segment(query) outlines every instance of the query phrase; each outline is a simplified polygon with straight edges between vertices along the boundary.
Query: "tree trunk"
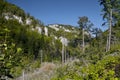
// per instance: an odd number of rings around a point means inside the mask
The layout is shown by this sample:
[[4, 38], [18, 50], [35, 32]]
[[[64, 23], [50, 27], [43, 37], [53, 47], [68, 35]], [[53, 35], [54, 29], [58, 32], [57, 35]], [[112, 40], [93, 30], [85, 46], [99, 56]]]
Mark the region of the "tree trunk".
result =
[[108, 42], [109, 40], [107, 35], [107, 40], [106, 49], [106, 53], [108, 50]]
[[109, 35], [108, 48], [108, 52], [110, 50], [111, 46], [111, 33], [112, 21], [112, 9], [110, 10], [109, 23]]
[[67, 58], [66, 47], [64, 47], [64, 51], [65, 57], [65, 64], [67, 62]]
[[43, 61], [43, 54], [42, 50], [40, 51], [41, 57], [41, 65]]
[[62, 65], [64, 62], [64, 44], [62, 44]]
[[82, 29], [83, 33], [82, 31], [83, 36], [83, 40], [82, 38], [83, 44], [82, 43], [83, 54], [85, 51], [85, 47], [84, 36], [84, 28]]
[[25, 74], [23, 69], [22, 78], [22, 80], [24, 80]]

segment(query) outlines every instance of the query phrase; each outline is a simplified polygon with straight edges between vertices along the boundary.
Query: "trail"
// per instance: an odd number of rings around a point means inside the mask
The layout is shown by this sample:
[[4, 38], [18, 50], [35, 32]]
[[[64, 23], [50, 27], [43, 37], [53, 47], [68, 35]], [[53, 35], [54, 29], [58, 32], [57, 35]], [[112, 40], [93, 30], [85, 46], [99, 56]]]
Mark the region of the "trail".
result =
[[22, 76], [19, 77], [14, 80], [50, 80], [55, 74], [56, 69], [57, 69], [62, 66], [69, 65], [73, 66], [74, 61], [75, 62], [79, 62], [79, 59], [74, 58], [76, 59], [74, 59], [70, 58], [72, 59], [65, 61], [67, 62], [63, 64], [65, 65], [61, 64], [55, 63], [57, 64], [50, 62], [46, 62], [42, 63], [40, 68], [37, 69], [32, 72], [27, 73], [24, 71], [22, 75]]
[[40, 68], [35, 70], [32, 72], [27, 73], [23, 72], [23, 75], [15, 79], [16, 80], [50, 80], [51, 78], [54, 74], [55, 69], [57, 66], [56, 65], [52, 63], [46, 63], [48, 62], [44, 63], [43, 63]]

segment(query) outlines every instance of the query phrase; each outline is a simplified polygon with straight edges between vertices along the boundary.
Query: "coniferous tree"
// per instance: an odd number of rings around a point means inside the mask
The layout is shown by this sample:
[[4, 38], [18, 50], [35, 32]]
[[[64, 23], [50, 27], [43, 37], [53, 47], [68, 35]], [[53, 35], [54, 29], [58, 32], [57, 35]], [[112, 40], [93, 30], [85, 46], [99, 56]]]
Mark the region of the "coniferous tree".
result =
[[89, 20], [88, 17], [84, 16], [83, 17], [79, 17], [79, 21], [78, 22], [79, 26], [82, 30], [82, 50], [84, 54], [85, 51], [85, 31], [89, 31], [90, 29], [93, 25]]
[[[103, 19], [106, 19], [109, 27], [109, 33], [107, 43], [106, 51], [109, 51], [111, 46], [111, 35], [113, 22], [114, 22], [113, 19], [115, 20], [120, 18], [119, 17], [118, 15], [119, 15], [120, 4], [120, 0], [99, 0], [101, 6], [102, 5], [103, 5], [103, 9], [102, 9], [104, 16], [103, 14]], [[114, 24], [115, 24], [116, 23], [114, 23]]]

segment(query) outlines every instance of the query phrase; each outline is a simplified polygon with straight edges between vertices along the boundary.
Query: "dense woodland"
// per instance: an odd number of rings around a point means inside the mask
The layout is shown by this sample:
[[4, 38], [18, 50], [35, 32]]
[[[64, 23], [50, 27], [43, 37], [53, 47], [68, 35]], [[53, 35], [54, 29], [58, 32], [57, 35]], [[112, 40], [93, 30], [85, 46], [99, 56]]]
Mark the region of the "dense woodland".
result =
[[[49, 79], [54, 80], [119, 80], [120, 78], [120, 0], [100, 0], [98, 1], [103, 8], [101, 9], [103, 14], [103, 18], [105, 22], [103, 25], [108, 26], [108, 30], [102, 31], [100, 28], [94, 27], [94, 22], [91, 22], [87, 16], [82, 16], [78, 18], [78, 22], [79, 27], [71, 26], [72, 25], [57, 24], [58, 26], [56, 27], [60, 30], [56, 30], [52, 28], [47, 25], [47, 26], [41, 21], [35, 18], [28, 13], [25, 13], [25, 11], [13, 4], [9, 3], [5, 0], [0, 0], [0, 80], [15, 79], [21, 75], [23, 71], [23, 70], [27, 72], [31, 72], [38, 68], [40, 68], [42, 63], [47, 62], [53, 63], [56, 65], [61, 65], [54, 70], [54, 75]], [[66, 38], [68, 42], [66, 43], [67, 45], [63, 44], [61, 41], [60, 37], [62, 37]], [[49, 29], [48, 30], [48, 35], [46, 35], [45, 28]], [[42, 29], [40, 33], [38, 29], [36, 28]], [[28, 25], [27, 20], [29, 20], [29, 24]], [[39, 80], [37, 79], [30, 79], [33, 80]], [[65, 30], [69, 30], [70, 31], [65, 31]]]

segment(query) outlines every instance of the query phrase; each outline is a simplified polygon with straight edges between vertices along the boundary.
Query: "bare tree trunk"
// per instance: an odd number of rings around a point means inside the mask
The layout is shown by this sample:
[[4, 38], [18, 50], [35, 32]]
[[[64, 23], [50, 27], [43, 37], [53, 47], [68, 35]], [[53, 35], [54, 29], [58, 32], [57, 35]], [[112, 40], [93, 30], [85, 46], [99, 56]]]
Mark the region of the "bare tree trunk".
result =
[[41, 57], [41, 65], [43, 61], [43, 54], [42, 50], [40, 51]]
[[64, 62], [64, 44], [62, 44], [62, 65]]
[[110, 50], [111, 46], [111, 33], [112, 21], [112, 8], [110, 11], [109, 24], [109, 35], [108, 48], [108, 52]]
[[109, 40], [107, 35], [107, 40], [106, 49], [106, 53], [108, 50], [108, 42]]
[[67, 62], [67, 58], [66, 47], [65, 48], [65, 52], [64, 50], [65, 56], [65, 64]]
[[83, 51], [84, 54], [85, 50], [85, 46], [84, 37], [84, 27], [82, 30], [83, 37], [82, 41], [83, 41], [82, 47]]
[[24, 80], [25, 74], [23, 69], [22, 80]]

